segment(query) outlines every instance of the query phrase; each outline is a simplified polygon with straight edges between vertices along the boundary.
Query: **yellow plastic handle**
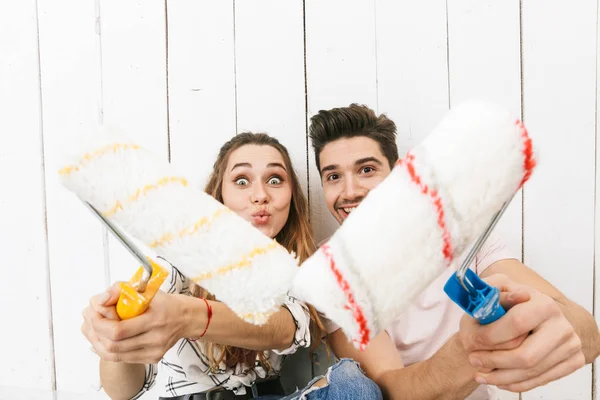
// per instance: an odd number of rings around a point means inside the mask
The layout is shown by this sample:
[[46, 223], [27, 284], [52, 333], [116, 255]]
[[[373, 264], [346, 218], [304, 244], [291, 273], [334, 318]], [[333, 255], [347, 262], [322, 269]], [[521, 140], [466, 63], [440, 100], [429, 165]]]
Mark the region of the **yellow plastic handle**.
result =
[[116, 308], [117, 313], [122, 320], [132, 318], [145, 312], [164, 281], [170, 272], [158, 264], [148, 257], [148, 260], [152, 266], [153, 272], [148, 283], [145, 291], [140, 293], [135, 288], [136, 284], [141, 280], [144, 270], [142, 265], [128, 282], [121, 282], [121, 293]]

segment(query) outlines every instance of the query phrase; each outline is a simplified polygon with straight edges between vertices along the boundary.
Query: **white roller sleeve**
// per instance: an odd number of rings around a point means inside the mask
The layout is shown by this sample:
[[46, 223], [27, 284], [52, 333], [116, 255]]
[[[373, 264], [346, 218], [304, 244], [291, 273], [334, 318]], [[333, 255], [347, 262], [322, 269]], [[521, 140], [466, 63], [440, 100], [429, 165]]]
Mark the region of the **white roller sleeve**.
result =
[[357, 348], [364, 348], [376, 334], [383, 330], [437, 277], [482, 233], [492, 218], [530, 176], [535, 164], [532, 144], [523, 125], [505, 110], [484, 102], [468, 101], [451, 110], [432, 133], [401, 160], [383, 182], [372, 190], [325, 245], [302, 265], [293, 282], [292, 294], [312, 304], [328, 318], [340, 326]]
[[131, 236], [139, 240], [175, 265], [181, 271], [217, 297], [243, 319], [254, 324], [264, 324], [272, 313], [277, 311], [285, 299], [298, 265], [298, 261], [281, 246], [209, 195], [189, 183], [185, 177], [170, 164], [115, 131], [104, 130], [85, 139], [80, 150], [60, 172], [63, 185], [82, 199], [89, 202]]

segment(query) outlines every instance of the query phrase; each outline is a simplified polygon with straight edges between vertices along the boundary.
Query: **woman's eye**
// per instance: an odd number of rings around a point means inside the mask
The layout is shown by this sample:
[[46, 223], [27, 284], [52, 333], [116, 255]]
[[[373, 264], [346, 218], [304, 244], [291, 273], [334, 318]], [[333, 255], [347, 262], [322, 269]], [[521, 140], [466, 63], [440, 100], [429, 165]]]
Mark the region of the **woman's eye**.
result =
[[244, 186], [249, 184], [249, 181], [245, 178], [240, 178], [235, 181], [236, 186], [237, 185]]
[[268, 183], [272, 185], [277, 185], [282, 183], [282, 180], [280, 178], [276, 177], [273, 177], [269, 179]]

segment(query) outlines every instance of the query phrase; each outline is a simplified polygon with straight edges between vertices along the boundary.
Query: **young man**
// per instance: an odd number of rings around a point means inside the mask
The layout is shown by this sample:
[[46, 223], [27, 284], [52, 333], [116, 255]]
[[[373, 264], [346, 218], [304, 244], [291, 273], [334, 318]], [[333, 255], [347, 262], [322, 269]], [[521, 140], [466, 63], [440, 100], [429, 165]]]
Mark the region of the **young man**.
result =
[[[358, 361], [369, 377], [378, 383], [386, 398], [419, 399], [492, 399], [496, 387], [516, 392], [526, 391], [563, 377], [595, 359], [599, 353], [600, 335], [594, 318], [581, 307], [568, 299], [554, 287], [511, 255], [497, 237], [492, 233], [470, 267], [491, 285], [499, 287], [502, 293], [502, 304], [509, 310], [504, 317], [487, 326], [481, 326], [451, 301], [442, 288], [452, 273], [450, 269], [431, 284], [395, 322], [375, 338], [363, 353], [354, 348], [340, 328], [328, 322], [328, 340], [337, 357], [348, 357]], [[390, 172], [398, 159], [395, 124], [384, 115], [377, 115], [367, 107], [353, 104], [348, 107], [323, 110], [311, 118], [310, 135], [328, 209], [340, 224]]]

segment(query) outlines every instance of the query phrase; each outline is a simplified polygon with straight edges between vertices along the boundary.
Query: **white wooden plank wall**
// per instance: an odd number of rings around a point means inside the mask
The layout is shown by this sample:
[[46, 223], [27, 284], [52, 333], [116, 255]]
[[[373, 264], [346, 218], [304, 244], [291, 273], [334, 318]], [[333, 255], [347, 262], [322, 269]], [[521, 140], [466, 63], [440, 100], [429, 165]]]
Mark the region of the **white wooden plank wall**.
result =
[[234, 8], [232, 2], [185, 2], [175, 1], [168, 3], [168, 59], [169, 81], [169, 121], [171, 162], [179, 168], [186, 171], [198, 187], [203, 187], [210, 172], [220, 147], [226, 140], [234, 135], [236, 130], [235, 72], [234, 45]]
[[[97, 367], [95, 356], [89, 349], [88, 343], [80, 332], [82, 310], [91, 296], [105, 289], [105, 267], [102, 229], [75, 197], [64, 190], [58, 182], [57, 172], [70, 143], [79, 135], [97, 126], [100, 122], [102, 102], [101, 91], [100, 47], [96, 3], [89, 1], [85, 2], [70, 0], [51, 1], [38, 0], [39, 40], [44, 147], [49, 254], [52, 297], [54, 353], [57, 389], [67, 391], [90, 391], [90, 378], [96, 375]], [[19, 348], [37, 336], [23, 333]], [[28, 110], [14, 110], [26, 117]]]
[[[506, 107], [518, 118], [521, 114], [520, 37], [520, 13], [518, 0], [499, 2], [491, 0], [481, 1], [447, 2], [448, 34], [448, 59], [450, 106], [472, 98], [481, 98], [493, 101]], [[522, 258], [522, 191], [518, 191], [497, 227], [515, 258]], [[511, 392], [501, 392], [502, 400], [519, 399], [519, 395]]]
[[[280, 139], [281, 143], [287, 147], [296, 172], [306, 194], [308, 181], [306, 156], [307, 152], [305, 99], [303, 6], [301, 2], [282, 2], [278, 0], [270, 0], [255, 2], [238, 1], [235, 2], [235, 37], [237, 112], [237, 131], [266, 132]], [[286, 378], [283, 383], [287, 390], [293, 391], [300, 381], [307, 382], [312, 378], [311, 360], [307, 351], [301, 351], [286, 360], [286, 370], [299, 369], [299, 373], [291, 379], [292, 374], [285, 373]]]
[[[138, 264], [58, 182], [56, 173], [72, 139], [103, 124], [120, 127], [191, 175], [195, 185], [203, 187], [222, 142], [244, 130], [271, 133], [287, 146], [310, 203], [311, 217], [318, 241], [326, 238], [337, 226], [324, 204], [320, 181], [306, 133], [308, 119], [321, 109], [361, 102], [389, 115], [398, 125], [400, 154], [407, 152], [433, 129], [449, 107], [471, 97], [483, 97], [505, 105], [524, 120], [541, 151], [538, 170], [523, 192], [516, 196], [499, 227], [518, 256], [589, 311], [594, 311], [595, 257], [600, 247], [594, 236], [600, 224], [595, 212], [598, 192], [596, 135], [598, 55], [598, 0], [582, 0], [567, 7], [559, 1], [521, 0], [437, 0], [426, 2], [311, 0], [282, 2], [274, 0], [207, 2], [154, 0], [118, 3], [106, 0], [30, 0], [15, 2], [0, 2], [0, 175], [6, 189], [0, 192], [0, 236], [4, 258], [0, 294], [4, 304], [3, 321], [20, 321], [0, 332], [0, 386], [92, 394], [97, 380], [97, 359], [80, 333], [81, 311], [89, 299], [115, 280], [128, 278]], [[502, 399], [591, 399], [595, 384], [591, 365], [567, 378], [524, 394], [502, 393]], [[290, 360], [289, 368], [304, 367], [296, 376], [300, 382], [324, 371], [330, 361], [323, 358], [311, 370], [305, 352]], [[0, 391], [0, 399], [16, 397], [14, 392]], [[156, 398], [156, 390], [144, 398]]]
[[[593, 307], [594, 255], [594, 205], [596, 82], [596, 58], [597, 2], [590, 0], [571, 3], [569, 7], [558, 1], [532, 1], [523, 2], [523, 69], [524, 79], [523, 96], [524, 120], [534, 141], [542, 148], [538, 170], [524, 190], [524, 259], [526, 264], [538, 271], [567, 295], [590, 311]], [[589, 398], [592, 384], [591, 367], [587, 366], [564, 380], [522, 395], [524, 399], [545, 398]]]
[[[102, 125], [118, 127], [143, 146], [168, 161], [169, 150], [167, 119], [166, 42], [165, 4], [163, 0], [124, 2], [100, 1], [99, 13], [101, 40], [102, 94], [103, 98]], [[108, 255], [109, 275], [111, 283], [117, 280], [128, 280], [140, 264], [112, 235], [107, 234], [106, 251]]]
[[[37, 388], [50, 388], [54, 383], [54, 358], [50, 325], [47, 256], [47, 244], [45, 232], [45, 205], [42, 148], [42, 124], [38, 56], [37, 11], [35, 1], [24, 1], [13, 4], [10, 13], [4, 3], [0, 4], [0, 38], [14, 38], [10, 40], [0, 39], [0, 133], [0, 180], [4, 183], [0, 198], [0, 247], [4, 256], [0, 286], [1, 299], [4, 306], [1, 314], [3, 322], [0, 344], [0, 358], [9, 361], [0, 363], [0, 386], [13, 385]], [[23, 342], [23, 332], [37, 332], [28, 338], [36, 341]], [[8, 321], [20, 321], [18, 329], [13, 329]]]
[[[356, 1], [333, 0], [327, 1], [305, 0], [306, 60], [307, 90], [308, 105], [307, 119], [322, 109], [345, 106], [354, 103], [365, 104], [377, 110], [377, 99], [375, 9], [374, 0]], [[324, 240], [339, 226], [329, 212], [325, 204], [319, 174], [316, 168], [312, 147], [308, 153], [310, 185], [310, 208], [317, 241]]]
[[[479, 1], [475, 0], [467, 0], [459, 2], [448, 2], [448, 30], [450, 107], [471, 98], [480, 98], [493, 101], [507, 108], [518, 118], [521, 114], [520, 35], [519, 0], [496, 1], [492, 0]], [[516, 258], [520, 258], [522, 253], [522, 191], [518, 191], [497, 227]]]

